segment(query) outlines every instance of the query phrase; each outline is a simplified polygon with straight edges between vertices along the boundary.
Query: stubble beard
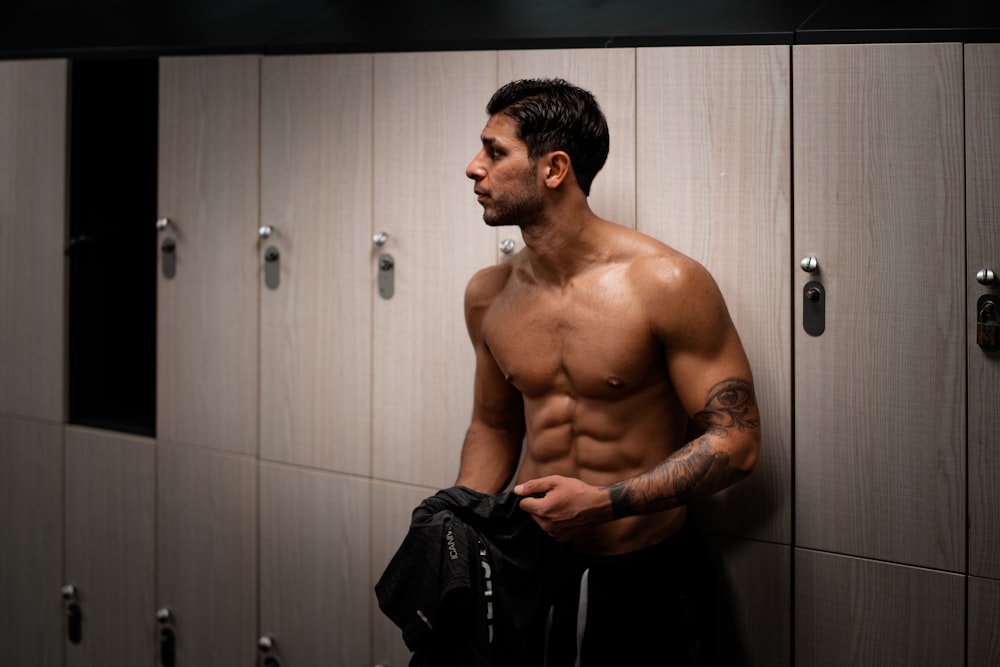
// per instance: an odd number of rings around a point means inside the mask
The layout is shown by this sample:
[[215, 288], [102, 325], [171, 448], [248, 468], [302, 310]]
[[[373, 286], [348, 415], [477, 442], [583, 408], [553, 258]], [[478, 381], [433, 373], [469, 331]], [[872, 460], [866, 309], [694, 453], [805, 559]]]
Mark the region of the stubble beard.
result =
[[493, 210], [484, 209], [483, 220], [489, 227], [515, 226], [524, 229], [537, 225], [542, 220], [543, 200], [539, 193], [534, 190], [535, 186], [532, 176], [528, 175], [523, 182], [523, 189], [516, 199], [498, 200], [493, 201]]
[[492, 212], [484, 211], [483, 219], [486, 224], [491, 227], [516, 226], [524, 229], [536, 225], [541, 219], [541, 210], [540, 202], [524, 200], [511, 204], [496, 207]]

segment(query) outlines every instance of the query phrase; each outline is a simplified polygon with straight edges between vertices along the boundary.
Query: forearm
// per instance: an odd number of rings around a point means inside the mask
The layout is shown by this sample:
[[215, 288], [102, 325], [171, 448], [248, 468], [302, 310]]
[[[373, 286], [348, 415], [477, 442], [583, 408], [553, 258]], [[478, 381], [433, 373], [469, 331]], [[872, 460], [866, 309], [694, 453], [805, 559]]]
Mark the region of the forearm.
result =
[[748, 475], [752, 466], [738, 465], [729, 449], [721, 448], [715, 438], [709, 435], [702, 435], [684, 446], [674, 454], [653, 468], [635, 477], [607, 487], [614, 517], [619, 518], [627, 516], [653, 513], [689, 504], [693, 500], [714, 494]]
[[711, 495], [747, 476], [756, 465], [760, 442], [760, 419], [752, 381], [738, 377], [731, 377], [714, 385], [708, 394], [703, 409], [691, 417], [704, 432], [655, 467], [640, 475], [608, 487], [613, 515], [617, 518], [631, 515], [652, 513], [688, 504], [693, 500]]
[[484, 493], [497, 493], [503, 490], [513, 477], [518, 463], [523, 434], [505, 429], [496, 429], [475, 423], [469, 428], [464, 441], [461, 456], [460, 468], [456, 484]]

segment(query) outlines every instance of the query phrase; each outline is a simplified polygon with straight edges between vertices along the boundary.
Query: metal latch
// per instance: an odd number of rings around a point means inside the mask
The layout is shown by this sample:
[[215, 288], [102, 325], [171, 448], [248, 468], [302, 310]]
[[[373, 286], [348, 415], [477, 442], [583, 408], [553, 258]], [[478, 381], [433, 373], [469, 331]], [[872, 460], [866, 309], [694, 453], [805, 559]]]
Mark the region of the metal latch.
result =
[[394, 259], [391, 254], [383, 253], [378, 257], [378, 277], [377, 281], [379, 294], [383, 299], [391, 299], [394, 293], [394, 268], [395, 264]]
[[986, 294], [979, 297], [976, 308], [977, 312], [977, 344], [985, 351], [992, 351], [1000, 347], [1000, 299], [993, 295]]

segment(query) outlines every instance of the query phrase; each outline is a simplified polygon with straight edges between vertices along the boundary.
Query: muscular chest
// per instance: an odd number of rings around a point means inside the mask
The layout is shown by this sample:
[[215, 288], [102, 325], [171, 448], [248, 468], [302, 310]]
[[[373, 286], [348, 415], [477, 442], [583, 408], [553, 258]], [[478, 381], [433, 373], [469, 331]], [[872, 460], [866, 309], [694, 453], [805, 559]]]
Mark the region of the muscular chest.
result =
[[599, 277], [561, 289], [542, 289], [524, 286], [511, 290], [495, 303], [484, 322], [484, 335], [496, 362], [509, 381], [528, 397], [557, 392], [592, 398], [612, 398], [636, 391], [654, 373], [662, 372], [664, 362], [661, 348], [652, 335], [643, 306], [625, 283]]

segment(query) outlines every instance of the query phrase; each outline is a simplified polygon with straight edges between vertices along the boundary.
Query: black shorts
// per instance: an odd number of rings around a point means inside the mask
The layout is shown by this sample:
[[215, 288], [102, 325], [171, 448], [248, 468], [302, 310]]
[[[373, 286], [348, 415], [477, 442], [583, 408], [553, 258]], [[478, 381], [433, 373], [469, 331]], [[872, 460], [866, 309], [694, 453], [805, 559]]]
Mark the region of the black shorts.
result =
[[603, 557], [572, 555], [558, 567], [555, 597], [549, 629], [546, 667], [616, 667], [620, 665], [712, 665], [716, 663], [713, 648], [715, 633], [716, 571], [706, 543], [693, 526], [686, 525], [659, 544], [626, 554]]

